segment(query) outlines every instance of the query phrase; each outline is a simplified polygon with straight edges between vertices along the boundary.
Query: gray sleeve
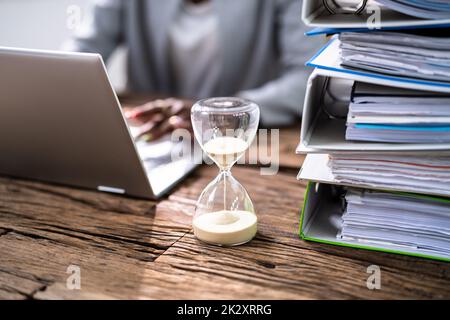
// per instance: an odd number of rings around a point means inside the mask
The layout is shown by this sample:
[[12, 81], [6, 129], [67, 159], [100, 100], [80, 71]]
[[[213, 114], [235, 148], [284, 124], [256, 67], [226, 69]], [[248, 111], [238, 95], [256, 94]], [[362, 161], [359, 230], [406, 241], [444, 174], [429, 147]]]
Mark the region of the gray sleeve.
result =
[[304, 35], [306, 28], [301, 20], [301, 0], [284, 0], [279, 2], [278, 9], [278, 25], [276, 29], [278, 31], [277, 38], [280, 51], [280, 56], [282, 68], [282, 73], [280, 77], [269, 82], [258, 88], [240, 92], [238, 95], [252, 100], [259, 104], [261, 111], [261, 120], [264, 125], [273, 126], [279, 126], [291, 124], [301, 116], [307, 80], [312, 70], [304, 65], [307, 60], [312, 57], [317, 50], [323, 45], [323, 40], [319, 37], [308, 37]]
[[123, 29], [122, 31], [123, 15], [122, 0], [94, 0], [91, 8], [90, 13], [78, 30], [74, 34], [73, 38], [63, 44], [63, 50], [70, 51], [83, 52], [100, 53], [103, 57], [106, 61], [122, 40]]

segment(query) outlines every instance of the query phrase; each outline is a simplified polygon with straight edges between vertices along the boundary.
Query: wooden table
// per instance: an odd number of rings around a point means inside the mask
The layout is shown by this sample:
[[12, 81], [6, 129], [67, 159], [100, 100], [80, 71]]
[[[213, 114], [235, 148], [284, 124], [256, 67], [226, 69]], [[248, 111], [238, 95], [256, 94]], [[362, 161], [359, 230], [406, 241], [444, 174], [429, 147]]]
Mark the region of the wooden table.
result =
[[[254, 201], [259, 217], [258, 233], [255, 239], [246, 245], [230, 248], [221, 248], [200, 243], [193, 235], [190, 223], [196, 199], [203, 188], [217, 173], [215, 166], [201, 166], [167, 196], [159, 201], [140, 200], [96, 192], [4, 177], [0, 177], [0, 298], [7, 299], [194, 299], [277, 299], [420, 298], [450, 298], [450, 264], [441, 262], [398, 255], [347, 248], [302, 241], [298, 238], [299, 210], [302, 203], [305, 184], [294, 179], [303, 158], [293, 153], [298, 140], [298, 129], [283, 129], [281, 133], [280, 172], [275, 176], [261, 176], [257, 166], [240, 166], [233, 169], [234, 176], [246, 187]], [[367, 267], [374, 264], [381, 268], [381, 290], [370, 290], [366, 288]], [[67, 289], [68, 269], [71, 265], [80, 268], [81, 290]]]

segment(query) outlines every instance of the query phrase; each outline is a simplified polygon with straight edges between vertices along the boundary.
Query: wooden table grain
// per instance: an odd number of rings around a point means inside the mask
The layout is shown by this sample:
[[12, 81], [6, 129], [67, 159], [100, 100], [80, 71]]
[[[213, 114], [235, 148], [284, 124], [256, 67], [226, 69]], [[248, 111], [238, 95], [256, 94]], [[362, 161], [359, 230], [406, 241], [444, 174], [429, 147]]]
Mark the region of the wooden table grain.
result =
[[[281, 145], [280, 170], [276, 176], [259, 175], [259, 166], [237, 166], [232, 173], [247, 189], [254, 201], [259, 218], [257, 237], [248, 244], [231, 248], [220, 248], [199, 242], [193, 235], [190, 223], [196, 199], [203, 188], [217, 173], [216, 167], [204, 165], [198, 168], [168, 196], [158, 201], [141, 200], [85, 190], [5, 177], [0, 177], [0, 298], [5, 299], [316, 299], [340, 299], [363, 298], [371, 299], [450, 298], [450, 267], [448, 263], [405, 256], [340, 247], [303, 241], [298, 236], [299, 212], [306, 183], [297, 181], [295, 177], [303, 158], [292, 153], [298, 141], [298, 128], [281, 130]], [[378, 265], [381, 269], [381, 290], [369, 290], [366, 285], [369, 265]], [[80, 289], [72, 289], [69, 278], [74, 265], [80, 272]]]

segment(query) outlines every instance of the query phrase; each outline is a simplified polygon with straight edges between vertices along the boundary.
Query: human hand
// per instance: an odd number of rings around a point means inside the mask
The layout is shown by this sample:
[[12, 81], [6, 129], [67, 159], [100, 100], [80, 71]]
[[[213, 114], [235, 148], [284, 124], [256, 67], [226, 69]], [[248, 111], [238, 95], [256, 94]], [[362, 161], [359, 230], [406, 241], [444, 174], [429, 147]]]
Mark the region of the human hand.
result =
[[190, 111], [194, 101], [172, 98], [155, 100], [134, 108], [125, 108], [125, 116], [129, 122], [139, 127], [139, 130], [136, 139], [155, 140], [171, 132], [176, 129], [183, 128], [191, 130]]

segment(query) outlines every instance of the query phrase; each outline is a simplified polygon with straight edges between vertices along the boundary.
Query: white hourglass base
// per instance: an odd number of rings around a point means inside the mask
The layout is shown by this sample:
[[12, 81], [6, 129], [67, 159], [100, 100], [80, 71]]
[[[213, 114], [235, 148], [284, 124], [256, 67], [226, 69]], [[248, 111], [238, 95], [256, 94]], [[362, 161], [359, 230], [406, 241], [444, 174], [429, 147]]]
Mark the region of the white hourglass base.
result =
[[257, 231], [257, 218], [254, 213], [246, 211], [216, 211], [218, 212], [207, 213], [194, 218], [193, 223], [194, 235], [200, 240], [207, 243], [222, 246], [231, 246], [240, 245], [248, 242], [253, 239]]

